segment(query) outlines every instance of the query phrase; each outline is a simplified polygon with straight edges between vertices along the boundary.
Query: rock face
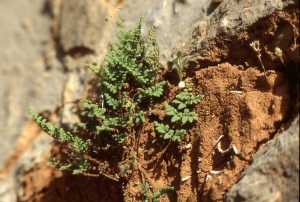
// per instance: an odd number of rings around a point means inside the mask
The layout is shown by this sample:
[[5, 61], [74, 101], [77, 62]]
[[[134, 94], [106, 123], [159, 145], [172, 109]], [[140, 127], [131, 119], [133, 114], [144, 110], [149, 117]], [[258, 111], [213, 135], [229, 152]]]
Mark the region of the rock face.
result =
[[[183, 50], [184, 54], [189, 56], [191, 60], [200, 60], [204, 62], [206, 60], [217, 62], [228, 59], [228, 55], [235, 58], [237, 64], [245, 63], [244, 58], [249, 56], [249, 47], [250, 42], [247, 44], [248, 48], [245, 48], [245, 44], [239, 42], [239, 39], [246, 35], [248, 36], [243, 41], [247, 43], [249, 39], [254, 38], [257, 40], [264, 40], [264, 38], [272, 36], [273, 40], [268, 41], [264, 41], [265, 49], [268, 49], [273, 52], [275, 47], [278, 46], [282, 47], [284, 43], [288, 45], [288, 41], [283, 41], [287, 39], [293, 40], [293, 37], [298, 37], [299, 35], [295, 28], [296, 23], [290, 23], [294, 20], [284, 20], [285, 16], [281, 15], [281, 10], [284, 8], [291, 6], [291, 7], [299, 5], [299, 1], [283, 1], [279, 0], [253, 1], [250, 0], [241, 2], [237, 0], [224, 0], [208, 18], [197, 22], [196, 27], [193, 31], [192, 34], [181, 49]], [[269, 19], [272, 22], [281, 21], [285, 30], [285, 34], [282, 33], [282, 28], [268, 29], [266, 27], [262, 27], [258, 21], [262, 21], [266, 20], [263, 24], [267, 24]], [[287, 33], [292, 32], [285, 29], [295, 30], [294, 34], [287, 36]], [[271, 14], [275, 15], [274, 20], [271, 20], [270, 16]], [[290, 19], [297, 19], [296, 15]], [[214, 49], [211, 48], [213, 45]]]
[[[61, 95], [63, 92], [63, 84], [66, 78], [60, 70], [63, 66], [58, 62], [56, 67], [50, 71], [47, 71], [44, 56], [44, 46], [47, 40], [51, 40], [51, 34], [50, 29], [51, 23], [49, 18], [41, 14], [44, 6], [45, 2], [38, 2], [26, 1], [22, 2], [14, 1], [3, 1], [1, 3], [1, 16], [0, 25], [3, 29], [0, 33], [1, 42], [0, 43], [0, 48], [3, 52], [0, 57], [0, 95], [1, 99], [0, 110], [0, 136], [2, 140], [0, 143], [0, 167], [2, 167], [7, 159], [8, 155], [12, 153], [25, 125], [29, 118], [26, 111], [26, 108], [35, 106], [39, 112], [54, 111], [61, 101]], [[40, 99], [39, 103], [34, 102]]]
[[267, 201], [274, 201], [272, 202], [287, 201], [294, 202], [299, 201], [299, 117], [297, 117], [289, 128], [279, 137], [275, 140], [269, 142], [267, 146], [257, 153], [254, 158], [252, 163], [238, 183], [231, 189], [226, 198], [225, 202], [254, 201], [260, 202]]
[[109, 17], [108, 12], [108, 7], [101, 3], [101, 1], [86, 0], [82, 1], [78, 0], [76, 1], [64, 1], [62, 5], [61, 16], [60, 42], [64, 51], [67, 52], [72, 51], [72, 49], [81, 48], [85, 48], [91, 52], [95, 52], [98, 48], [100, 44], [106, 38], [103, 38], [103, 34], [106, 32], [105, 29], [108, 29], [108, 25], [105, 20]]

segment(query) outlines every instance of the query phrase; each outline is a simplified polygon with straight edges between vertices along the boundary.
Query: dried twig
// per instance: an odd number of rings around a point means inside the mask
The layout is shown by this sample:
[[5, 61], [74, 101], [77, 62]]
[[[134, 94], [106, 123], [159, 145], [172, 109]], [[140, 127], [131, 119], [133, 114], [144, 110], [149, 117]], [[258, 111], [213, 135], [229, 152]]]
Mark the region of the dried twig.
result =
[[250, 44], [250, 45], [257, 54], [257, 56], [259, 60], [264, 71], [264, 74], [267, 79], [265, 69], [261, 59], [261, 55], [260, 52], [261, 50], [259, 46], [260, 46], [260, 42], [257, 40], [256, 40], [251, 43]]

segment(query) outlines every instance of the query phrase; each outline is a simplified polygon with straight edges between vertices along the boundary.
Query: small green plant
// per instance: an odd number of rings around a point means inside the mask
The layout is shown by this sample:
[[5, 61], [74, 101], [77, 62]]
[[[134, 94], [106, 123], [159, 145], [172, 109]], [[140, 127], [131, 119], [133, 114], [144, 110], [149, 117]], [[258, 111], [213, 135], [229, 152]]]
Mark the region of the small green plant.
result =
[[182, 74], [183, 70], [187, 63], [188, 62], [188, 58], [186, 57], [182, 59], [182, 52], [180, 51], [178, 51], [176, 55], [177, 57], [170, 61], [174, 64], [172, 64], [172, 69], [175, 69], [179, 77], [179, 81], [180, 79], [178, 86], [181, 89], [185, 87], [185, 83], [182, 79]]
[[161, 201], [158, 199], [161, 197], [166, 198], [164, 197], [168, 194], [167, 193], [174, 190], [174, 187], [167, 186], [160, 189], [159, 190], [158, 192], [154, 194], [150, 192], [151, 186], [146, 183], [141, 183], [140, 185], [142, 189], [141, 193], [145, 196], [144, 202], [157, 202]]
[[129, 136], [125, 134], [131, 133], [136, 124], [145, 122], [145, 116], [148, 108], [139, 107], [152, 98], [159, 97], [163, 94], [163, 87], [166, 82], [164, 81], [159, 81], [161, 67], [158, 61], [158, 48], [154, 34], [154, 28], [151, 29], [149, 33], [149, 40], [143, 39], [141, 37], [141, 20], [139, 27], [135, 29], [131, 32], [127, 32], [123, 30], [119, 30], [118, 34], [117, 34], [121, 42], [117, 42], [112, 45], [112, 50], [108, 53], [107, 64], [98, 66], [95, 62], [91, 65], [87, 65], [98, 75], [102, 84], [102, 88], [106, 106], [102, 109], [92, 110], [92, 114], [98, 113], [101, 120], [101, 117], [106, 110], [112, 110], [116, 112], [122, 112], [121, 116], [117, 113], [111, 113], [101, 121], [102, 125], [96, 127], [98, 135], [104, 131], [115, 132], [115, 134], [111, 134], [118, 143], [122, 143], [126, 141]]
[[[58, 125], [53, 126], [35, 112], [31, 109], [27, 110], [31, 116], [32, 115], [35, 121], [43, 130], [54, 138], [59, 142], [65, 145], [68, 145], [71, 149], [72, 151], [76, 151], [76, 153], [83, 154], [87, 152], [89, 148], [91, 141], [90, 139], [89, 139], [85, 141], [81, 139], [77, 136], [72, 135], [70, 132], [66, 132], [61, 128], [57, 126]], [[72, 162], [67, 163], [60, 166], [60, 170], [65, 170], [73, 168], [73, 174], [79, 174], [84, 173], [88, 170], [89, 164], [85, 158], [82, 155], [81, 158], [77, 159]], [[51, 156], [48, 162], [49, 163], [56, 164], [60, 164], [59, 160]]]
[[198, 120], [198, 118], [197, 114], [193, 111], [192, 111], [194, 106], [200, 102], [204, 97], [205, 96], [201, 95], [194, 96], [192, 92], [192, 84], [190, 84], [187, 79], [184, 84], [188, 87], [184, 89], [184, 90], [180, 92], [172, 102], [175, 106], [177, 105], [177, 107], [172, 106], [166, 103], [165, 104], [166, 114], [167, 116], [171, 116], [171, 123], [180, 123], [176, 125], [176, 129], [172, 129], [168, 124], [165, 125], [156, 121], [154, 123], [155, 126], [157, 131], [162, 134], [164, 139], [170, 139], [174, 141], [180, 142], [186, 134], [186, 130], [184, 129], [179, 129], [180, 127], [188, 122], [191, 123]]
[[173, 103], [178, 105], [178, 110], [184, 109], [185, 108], [189, 106], [193, 106], [199, 103], [203, 100], [204, 96], [202, 95], [200, 95], [194, 96], [192, 92], [192, 84], [190, 84], [188, 80], [185, 81], [187, 88], [180, 92], [172, 102]]
[[156, 128], [156, 129], [159, 133], [163, 134], [163, 137], [165, 140], [170, 139], [175, 142], [175, 141], [180, 142], [182, 140], [186, 133], [186, 130], [182, 129], [176, 129], [174, 132], [174, 130], [170, 128], [170, 126], [166, 124], [166, 125], [159, 123], [156, 121], [155, 120], [154, 124]]
[[[116, 150], [121, 150], [125, 148], [128, 140], [135, 141], [137, 131], [143, 128], [152, 103], [164, 93], [163, 89], [166, 82], [162, 80], [160, 74], [163, 68], [159, 62], [159, 51], [154, 34], [154, 27], [149, 30], [149, 37], [143, 38], [141, 36], [142, 17], [137, 28], [127, 31], [120, 29], [117, 31], [118, 41], [113, 43], [104, 63], [100, 65], [96, 62], [86, 65], [96, 74], [96, 78], [101, 82], [101, 87], [100, 91], [104, 93], [93, 100], [82, 100], [84, 110], [81, 114], [83, 118], [84, 122], [78, 124], [80, 136], [65, 131], [61, 128], [57, 126], [53, 126], [31, 109], [29, 109], [29, 113], [40, 127], [59, 142], [65, 145], [70, 151], [68, 162], [64, 164], [53, 158], [48, 162], [59, 164], [61, 170], [73, 170], [73, 174], [88, 173], [90, 167], [90, 163], [95, 164], [100, 166], [102, 157], [107, 155], [105, 151]], [[119, 173], [121, 177], [126, 175], [129, 169], [135, 168], [136, 163], [135, 150], [131, 150], [128, 152], [119, 152], [127, 155], [120, 155]], [[70, 153], [75, 153], [80, 157], [76, 158], [72, 158]], [[98, 156], [93, 153], [99, 151]], [[118, 173], [110, 173], [115, 176]]]
[[198, 117], [196, 113], [194, 112], [190, 112], [189, 109], [184, 109], [184, 111], [183, 112], [179, 112], [178, 110], [171, 106], [165, 103], [166, 113], [167, 115], [172, 116], [171, 121], [172, 122], [176, 122], [180, 120], [181, 120], [183, 125], [184, 124], [188, 121], [191, 123], [198, 120]]

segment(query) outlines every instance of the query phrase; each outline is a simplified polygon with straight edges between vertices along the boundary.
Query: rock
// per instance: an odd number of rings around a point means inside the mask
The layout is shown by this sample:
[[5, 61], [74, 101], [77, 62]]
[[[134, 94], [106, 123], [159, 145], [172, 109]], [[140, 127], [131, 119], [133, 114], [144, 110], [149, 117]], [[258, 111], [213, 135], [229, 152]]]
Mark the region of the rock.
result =
[[142, 33], [146, 34], [152, 25], [156, 27], [155, 31], [160, 50], [160, 56], [161, 62], [165, 63], [172, 58], [172, 53], [176, 47], [182, 46], [188, 36], [190, 36], [192, 31], [200, 19], [205, 19], [208, 14], [208, 8], [211, 1], [198, 1], [186, 0], [182, 1], [172, 0], [163, 0], [141, 1], [128, 0], [120, 10], [119, 13], [119, 18], [124, 21], [125, 28], [130, 28], [137, 25], [137, 19], [144, 16], [144, 20]]
[[[45, 71], [45, 65], [42, 52], [44, 43], [47, 39], [51, 39], [49, 25], [50, 27], [50, 19], [42, 13], [44, 5], [43, 1], [33, 3], [29, 1], [18, 2], [8, 1], [1, 2], [0, 27], [2, 27], [0, 34], [0, 49], [3, 50], [0, 56], [0, 95], [1, 99], [0, 106], [0, 136], [2, 141], [0, 143], [0, 167], [2, 167], [8, 156], [15, 148], [16, 143], [21, 134], [23, 128], [29, 117], [27, 109], [37, 104], [34, 100], [40, 100], [37, 106], [38, 110], [47, 110], [51, 111], [55, 109], [58, 101], [56, 98], [61, 97], [62, 89], [61, 87], [63, 78], [54, 73], [56, 79], [52, 80], [46, 76], [52, 73]], [[43, 84], [42, 86], [36, 86], [39, 79]], [[35, 92], [38, 87], [41, 91]], [[46, 78], [42, 82], [40, 78]]]
[[48, 72], [41, 73], [39, 77], [33, 78], [31, 82], [32, 88], [28, 93], [29, 97], [31, 97], [29, 105], [26, 107], [32, 108], [36, 111], [40, 112], [47, 111], [51, 112], [55, 111], [56, 108], [62, 104], [61, 95], [63, 92], [64, 88], [64, 84], [66, 81], [66, 76], [60, 71], [53, 69], [52, 71]]
[[259, 202], [266, 201], [278, 202], [283, 201], [299, 201], [299, 117], [297, 117], [289, 128], [280, 136], [275, 140], [270, 141], [267, 146], [257, 153], [253, 159], [254, 160], [241, 179], [230, 191], [227, 195], [225, 202], [251, 201], [255, 201]]
[[[263, 1], [253, 1], [249, 0], [245, 1], [229, 0], [224, 0], [209, 17], [202, 20], [198, 20], [196, 27], [185, 43], [185, 46], [178, 47], [177, 50], [182, 50], [184, 56], [188, 55], [191, 61], [202, 61], [201, 65], [205, 65], [204, 61], [209, 60], [211, 63], [213, 57], [214, 62], [219, 62], [223, 59], [224, 60], [229, 54], [237, 59], [237, 65], [246, 62], [238, 59], [242, 58], [249, 57], [250, 47], [249, 49], [250, 40], [259, 40], [265, 43], [266, 47], [271, 45], [270, 51], [274, 52], [273, 41], [263, 41], [263, 33], [269, 34], [270, 36], [277, 35], [277, 30], [267, 30], [264, 33], [262, 27], [255, 27], [258, 21], [264, 20], [266, 16], [269, 16], [267, 20], [270, 21], [270, 16], [274, 14], [274, 19], [281, 18], [279, 19], [284, 19], [280, 12], [289, 6], [296, 8], [300, 1], [283, 1], [277, 0], [273, 1], [269, 0]], [[298, 23], [289, 21], [285, 23], [289, 27], [294, 27]], [[247, 44], [241, 44], [236, 38], [243, 38], [243, 36], [247, 36], [244, 40]], [[291, 32], [287, 38], [297, 36], [300, 34]], [[262, 33], [260, 34], [252, 30], [261, 29]], [[263, 61], [267, 61], [265, 57]]]
[[108, 12], [108, 8], [100, 1], [88, 0], [78, 0], [74, 1], [63, 1], [61, 15], [60, 38], [60, 42], [65, 52], [68, 52], [77, 48], [81, 48], [88, 53], [92, 53], [97, 51], [103, 39], [103, 35], [107, 30], [107, 26], [106, 19], [109, 18]]

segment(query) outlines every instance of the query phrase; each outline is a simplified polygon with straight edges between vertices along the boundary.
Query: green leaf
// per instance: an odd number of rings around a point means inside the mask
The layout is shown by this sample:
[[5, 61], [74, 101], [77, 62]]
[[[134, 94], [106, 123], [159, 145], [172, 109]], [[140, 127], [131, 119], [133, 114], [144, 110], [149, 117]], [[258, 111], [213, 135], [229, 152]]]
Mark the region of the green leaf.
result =
[[182, 62], [181, 66], [182, 68], [185, 67], [188, 61], [188, 59], [189, 58], [185, 57]]
[[114, 134], [113, 136], [116, 141], [120, 144], [124, 143], [128, 138], [129, 137], [125, 134]]
[[87, 152], [91, 143], [91, 140], [87, 139], [89, 140], [84, 141], [77, 136], [74, 136], [74, 140], [72, 144], [72, 147], [81, 153], [83, 153]]
[[172, 141], [176, 141], [179, 142], [183, 139], [186, 134], [186, 130], [182, 129], [178, 130], [178, 128], [175, 132], [174, 136], [172, 137]]
[[172, 101], [172, 102], [180, 105], [180, 103], [184, 103], [186, 105], [193, 105], [197, 104], [201, 101], [203, 100], [204, 96], [202, 95], [198, 95], [195, 97], [192, 93], [192, 91], [191, 84], [188, 83], [185, 85], [189, 86], [177, 95], [175, 100]]
[[[156, 121], [154, 121], [154, 126], [155, 124], [156, 129], [158, 132], [163, 134], [167, 132], [165, 129], [165, 128], [164, 124], [161, 124]], [[169, 127], [167, 124], [166, 128], [168, 131], [168, 127]]]
[[180, 58], [181, 58], [182, 54], [182, 52], [180, 51], [177, 52], [177, 57]]
[[97, 134], [101, 134], [102, 131], [112, 131], [115, 129], [111, 127], [110, 127], [106, 125], [105, 125], [107, 123], [105, 120], [105, 124], [104, 125], [99, 125], [101, 126], [96, 126], [96, 130]]
[[163, 137], [165, 138], [163, 139], [170, 139], [174, 134], [174, 130], [171, 129], [169, 130], [165, 133]]
[[188, 120], [191, 124], [194, 120], [194, 117], [190, 117], [192, 116], [188, 117]]
[[172, 116], [177, 114], [176, 111], [172, 110], [173, 111], [168, 111], [167, 110], [166, 115]]
[[187, 116], [183, 116], [182, 119], [182, 124], [185, 124], [187, 121], [189, 117]]
[[75, 164], [72, 162], [68, 162], [70, 163], [67, 163], [63, 165], [60, 166], [59, 170], [68, 170]]
[[184, 109], [182, 108], [186, 108], [186, 104], [182, 103], [180, 105], [179, 103], [178, 110]]
[[175, 108], [171, 106], [166, 103], [165, 102], [166, 115], [172, 116], [176, 114], [178, 114], [178, 112]]
[[169, 125], [167, 125], [161, 124], [156, 121], [154, 121], [154, 126], [155, 124], [156, 129], [159, 133], [163, 134], [163, 138], [165, 139], [169, 139], [173, 137], [172, 136], [174, 135], [174, 130], [170, 129]]
[[163, 93], [163, 86], [167, 83], [164, 81], [162, 81], [158, 83], [153, 86], [151, 86], [146, 89], [138, 88], [138, 89], [141, 93], [142, 94], [146, 96], [155, 97], [160, 97]]
[[106, 104], [111, 107], [112, 107], [113, 110], [115, 110], [119, 107], [121, 103], [117, 100], [110, 96], [109, 94], [105, 93], [104, 92], [105, 101], [106, 99]]
[[187, 109], [185, 109], [183, 114], [182, 123], [183, 124], [185, 124], [188, 120], [191, 124], [194, 120], [197, 121], [198, 119], [198, 117], [196, 113], [194, 112], [189, 112], [189, 110]]
[[83, 108], [85, 108], [85, 111], [82, 112], [81, 115], [84, 116], [91, 118], [96, 118], [105, 119], [104, 112], [105, 114], [106, 110], [105, 108], [100, 108], [96, 103], [95, 105], [92, 101], [88, 100], [83, 100]]
[[102, 83], [112, 94], [115, 94], [118, 90], [118, 86], [116, 85], [114, 85], [105, 81]]
[[172, 70], [173, 69], [179, 68], [179, 65], [178, 58], [176, 58], [171, 62], [173, 62], [172, 66]]
[[76, 164], [77, 168], [78, 169], [74, 169], [73, 172], [74, 175], [79, 174], [85, 173], [88, 169], [90, 165], [86, 159], [83, 158]]
[[137, 123], [141, 121], [143, 124], [146, 120], [145, 119], [146, 111], [141, 110], [141, 112], [140, 110], [137, 114], [136, 112], [134, 116], [135, 118], [135, 123]]
[[175, 122], [181, 119], [182, 118], [177, 115], [174, 115], [171, 120], [171, 122]]

